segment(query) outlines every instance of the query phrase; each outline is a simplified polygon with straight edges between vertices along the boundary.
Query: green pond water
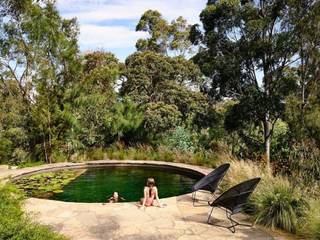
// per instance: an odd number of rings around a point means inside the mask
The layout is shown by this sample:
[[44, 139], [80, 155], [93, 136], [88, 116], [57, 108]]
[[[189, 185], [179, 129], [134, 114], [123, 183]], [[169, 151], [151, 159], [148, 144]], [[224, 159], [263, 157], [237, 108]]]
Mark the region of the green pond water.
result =
[[143, 190], [147, 178], [152, 177], [155, 179], [158, 189], [160, 198], [170, 197], [179, 195], [189, 193], [192, 186], [199, 180], [201, 176], [191, 175], [188, 173], [179, 172], [175, 170], [150, 167], [123, 167], [90, 168], [85, 171], [85, 172], [63, 188], [63, 192], [54, 194], [49, 198], [51, 199], [70, 202], [85, 202], [89, 203], [96, 202], [106, 202], [106, 200], [113, 192], [117, 192], [128, 201], [139, 201], [143, 194]]

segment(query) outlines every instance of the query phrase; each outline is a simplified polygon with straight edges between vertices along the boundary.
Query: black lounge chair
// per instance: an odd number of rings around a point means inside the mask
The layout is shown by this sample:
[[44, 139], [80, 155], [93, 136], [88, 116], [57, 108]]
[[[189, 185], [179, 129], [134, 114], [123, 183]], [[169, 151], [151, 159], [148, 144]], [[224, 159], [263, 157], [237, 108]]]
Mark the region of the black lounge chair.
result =
[[[235, 233], [235, 226], [240, 225], [250, 227], [252, 227], [252, 225], [240, 223], [233, 219], [232, 216], [242, 211], [246, 204], [250, 196], [256, 187], [260, 180], [260, 178], [254, 178], [243, 182], [229, 189], [221, 195], [211, 203], [209, 204], [212, 208], [208, 218], [207, 223], [214, 225], [220, 227], [228, 228], [231, 232]], [[230, 226], [224, 226], [210, 223], [210, 220], [214, 207], [222, 208], [226, 210], [226, 217], [230, 220], [231, 224]]]
[[227, 163], [222, 165], [218, 167], [198, 181], [192, 188], [192, 192], [193, 206], [195, 206], [195, 202], [196, 200], [201, 201], [207, 201], [208, 200], [204, 200], [196, 199], [196, 192], [201, 190], [205, 191], [209, 191], [213, 195], [217, 189], [220, 182], [223, 178], [228, 170], [231, 164]]

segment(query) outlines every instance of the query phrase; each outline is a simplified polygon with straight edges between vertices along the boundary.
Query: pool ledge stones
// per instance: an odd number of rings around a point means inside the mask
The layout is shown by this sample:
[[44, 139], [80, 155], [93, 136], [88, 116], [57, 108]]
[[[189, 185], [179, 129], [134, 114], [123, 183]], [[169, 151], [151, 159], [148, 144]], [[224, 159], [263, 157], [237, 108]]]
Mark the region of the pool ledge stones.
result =
[[[136, 203], [117, 203], [113, 204], [89, 203], [81, 203], [65, 202], [43, 199], [30, 198], [26, 200], [24, 208], [40, 223], [51, 226], [55, 230], [64, 234], [72, 239], [83, 240], [100, 240], [104, 239], [135, 240], [159, 239], [160, 240], [175, 239], [179, 240], [222, 239], [254, 239], [261, 240], [278, 239], [276, 240], [288, 239], [285, 235], [281, 234], [269, 233], [259, 227], [255, 228], [238, 227], [235, 235], [223, 228], [216, 227], [206, 224], [206, 220], [210, 209], [208, 206], [192, 207], [191, 194], [161, 199], [168, 206], [164, 208], [151, 207], [145, 210], [139, 209]], [[206, 174], [212, 170], [208, 168], [179, 163], [160, 161], [118, 160], [100, 160], [81, 163], [59, 163], [21, 169], [7, 170], [0, 170], [0, 179], [20, 178], [21, 177], [38, 173], [64, 169], [111, 166], [114, 165], [150, 165], [162, 167], [172, 167], [199, 173], [200, 174]], [[220, 221], [227, 224], [225, 220], [225, 212], [220, 209], [215, 209], [213, 215], [215, 221]], [[205, 194], [201, 197], [208, 198], [209, 196]], [[240, 218], [246, 218], [243, 214]]]
[[202, 175], [205, 175], [213, 169], [203, 167], [186, 164], [162, 161], [137, 160], [97, 160], [95, 161], [91, 161], [80, 163], [75, 163], [67, 162], [61, 163], [47, 164], [39, 166], [23, 168], [24, 169], [18, 169], [6, 170], [0, 171], [0, 179], [6, 179], [10, 178], [14, 179], [39, 173], [54, 171], [65, 169], [89, 168], [94, 167], [120, 166], [148, 166], [163, 167], [174, 168], [178, 170], [190, 171], [191, 172]]

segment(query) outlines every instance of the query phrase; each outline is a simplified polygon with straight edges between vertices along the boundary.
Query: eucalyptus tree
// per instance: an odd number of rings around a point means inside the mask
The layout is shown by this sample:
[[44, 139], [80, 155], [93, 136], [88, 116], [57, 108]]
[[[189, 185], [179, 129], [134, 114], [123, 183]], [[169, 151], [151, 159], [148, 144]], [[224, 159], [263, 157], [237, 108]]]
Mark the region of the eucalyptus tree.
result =
[[68, 91], [78, 79], [80, 69], [77, 40], [78, 32], [78, 27], [75, 19], [66, 20], [61, 18], [55, 5], [55, 1], [46, 0], [40, 1], [22, 0], [24, 1], [11, 0], [1, 1], [0, 10], [0, 33], [0, 43], [1, 47], [0, 58], [0, 63], [1, 79], [3, 86], [7, 86], [8, 81], [15, 81], [25, 104], [28, 108], [35, 126], [33, 130], [33, 142], [35, 145], [35, 149], [42, 149], [47, 162], [52, 162], [52, 155], [54, 150], [58, 151], [59, 147], [64, 146], [64, 138], [72, 122], [72, 116], [67, 103], [71, 101]]
[[[125, 66], [125, 80], [122, 85], [120, 92], [123, 95], [127, 95], [140, 105], [144, 105], [148, 112], [146, 116], [145, 123], [147, 129], [154, 125], [149, 122], [155, 122], [155, 119], [150, 117], [153, 115], [159, 118], [158, 121], [167, 126], [162, 128], [169, 130], [172, 126], [166, 120], [170, 110], [173, 115], [169, 118], [176, 119], [178, 124], [191, 125], [192, 119], [205, 101], [205, 96], [199, 92], [199, 87], [202, 80], [202, 76], [199, 67], [185, 57], [191, 53], [192, 45], [189, 39], [189, 32], [191, 27], [183, 17], [179, 17], [169, 23], [157, 10], [147, 10], [141, 17], [136, 27], [136, 31], [143, 31], [149, 33], [145, 39], [139, 39], [136, 44], [137, 52], [131, 55], [126, 59]], [[156, 135], [157, 129], [161, 132], [159, 128], [155, 128], [154, 136]]]
[[136, 27], [136, 31], [143, 31], [148, 33], [148, 37], [145, 39], [138, 39], [136, 45], [137, 51], [153, 51], [162, 54], [166, 55], [170, 55], [170, 53], [174, 53], [179, 56], [184, 56], [191, 52], [191, 43], [188, 37], [191, 25], [189, 25], [185, 19], [181, 16], [174, 20], [170, 23], [156, 10], [147, 10], [141, 17]]
[[307, 115], [311, 114], [316, 107], [317, 89], [319, 84], [320, 72], [320, 5], [319, 1], [306, 0], [304, 1], [290, 1], [290, 9], [289, 7], [290, 17], [289, 21], [294, 25], [294, 28], [298, 36], [297, 42], [298, 46], [298, 53], [300, 60], [297, 65], [291, 68], [291, 74], [295, 77], [298, 84], [296, 92], [287, 99], [288, 104], [287, 108], [288, 112], [287, 117], [291, 128], [295, 133], [296, 138], [300, 139], [305, 137], [309, 137], [312, 130]]
[[295, 86], [296, 82], [288, 73], [288, 69], [299, 61], [298, 48], [298, 35], [291, 20], [289, 1], [245, 1], [223, 0], [209, 0], [206, 7], [200, 14], [203, 30], [198, 25], [194, 25], [191, 30], [190, 38], [193, 43], [200, 45], [200, 51], [193, 59], [200, 67], [202, 71], [211, 81], [202, 89], [215, 98], [231, 97], [238, 101], [231, 110], [231, 121], [227, 121], [229, 129], [239, 131], [245, 136], [244, 128], [249, 124], [262, 127], [263, 132], [262, 141], [264, 147], [265, 157], [268, 167], [270, 163], [270, 143], [275, 124], [282, 115], [284, 111], [285, 98]]
[[31, 82], [34, 66], [33, 62], [34, 58], [33, 54], [29, 54], [34, 50], [32, 44], [27, 39], [26, 26], [23, 22], [23, 18], [27, 13], [28, 9], [30, 9], [32, 5], [31, 1], [25, 0], [19, 1], [9, 0], [5, 0], [0, 2], [0, 79], [2, 83], [2, 88], [10, 89], [7, 80], [15, 81], [18, 87], [18, 93], [28, 102], [32, 101], [30, 94]]

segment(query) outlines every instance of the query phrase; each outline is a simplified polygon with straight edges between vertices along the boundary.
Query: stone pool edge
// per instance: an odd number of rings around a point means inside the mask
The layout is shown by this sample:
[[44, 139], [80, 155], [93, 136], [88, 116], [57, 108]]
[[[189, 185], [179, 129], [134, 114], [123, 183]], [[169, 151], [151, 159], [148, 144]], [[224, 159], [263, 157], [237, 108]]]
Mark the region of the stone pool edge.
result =
[[22, 177], [40, 173], [65, 169], [90, 168], [96, 167], [115, 166], [153, 166], [166, 167], [173, 168], [179, 170], [179, 169], [205, 175], [214, 169], [212, 169], [205, 167], [194, 165], [187, 164], [183, 163], [177, 163], [164, 161], [142, 160], [96, 160], [92, 161], [89, 161], [78, 163], [65, 162], [61, 163], [45, 164], [40, 166], [30, 167], [19, 169], [12, 169], [0, 172], [0, 180], [9, 181], [7, 180], [17, 179]]

